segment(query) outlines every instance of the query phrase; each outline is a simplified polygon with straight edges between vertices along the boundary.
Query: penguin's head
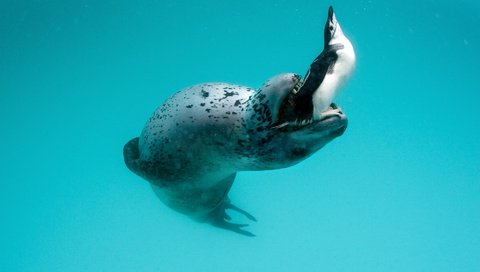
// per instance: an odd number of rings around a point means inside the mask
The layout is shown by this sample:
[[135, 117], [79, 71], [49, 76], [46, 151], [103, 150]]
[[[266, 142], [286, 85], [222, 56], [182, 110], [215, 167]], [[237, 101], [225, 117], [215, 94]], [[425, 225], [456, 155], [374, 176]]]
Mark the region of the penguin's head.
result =
[[337, 20], [332, 6], [330, 6], [328, 12], [328, 18], [325, 25], [324, 32], [324, 43], [325, 47], [337, 43], [342, 43], [345, 37], [341, 28], [340, 25]]
[[340, 64], [341, 69], [337, 69], [343, 74], [350, 75], [354, 68], [356, 59], [353, 47], [350, 41], [344, 34], [340, 25], [337, 20], [332, 6], [330, 6], [328, 12], [328, 17], [325, 25], [324, 32], [324, 50], [328, 48], [335, 48], [336, 53], [338, 57], [336, 65]]

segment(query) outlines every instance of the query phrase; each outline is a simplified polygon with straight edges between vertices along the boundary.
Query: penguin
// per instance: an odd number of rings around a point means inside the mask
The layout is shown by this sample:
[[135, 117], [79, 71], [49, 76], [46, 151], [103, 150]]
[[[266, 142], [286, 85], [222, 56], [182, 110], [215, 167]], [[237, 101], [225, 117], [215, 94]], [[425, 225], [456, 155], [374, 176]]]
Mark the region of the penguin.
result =
[[324, 29], [324, 49], [314, 60], [311, 64], [303, 80], [299, 82], [290, 95], [284, 101], [284, 105], [281, 106], [281, 112], [279, 120], [273, 127], [282, 128], [291, 125], [320, 120], [329, 117], [328, 110], [337, 107], [332, 102], [335, 96], [354, 71], [356, 59], [355, 53], [352, 44], [343, 32], [341, 27], [337, 20], [332, 6], [330, 6], [328, 12], [328, 17]]

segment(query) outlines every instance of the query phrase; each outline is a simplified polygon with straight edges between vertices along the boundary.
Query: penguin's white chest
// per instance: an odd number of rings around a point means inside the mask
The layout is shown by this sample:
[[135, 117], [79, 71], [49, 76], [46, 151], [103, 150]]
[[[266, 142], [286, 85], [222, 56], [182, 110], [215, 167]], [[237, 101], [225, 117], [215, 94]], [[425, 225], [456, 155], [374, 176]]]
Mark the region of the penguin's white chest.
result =
[[322, 114], [329, 106], [332, 102], [334, 98], [338, 93], [352, 74], [355, 66], [355, 54], [352, 45], [347, 39], [344, 43], [344, 49], [337, 51], [338, 57], [337, 61], [333, 64], [333, 68], [326, 74], [324, 79], [317, 90], [314, 94], [312, 100], [314, 108], [313, 113], [313, 118], [317, 120], [322, 118]]

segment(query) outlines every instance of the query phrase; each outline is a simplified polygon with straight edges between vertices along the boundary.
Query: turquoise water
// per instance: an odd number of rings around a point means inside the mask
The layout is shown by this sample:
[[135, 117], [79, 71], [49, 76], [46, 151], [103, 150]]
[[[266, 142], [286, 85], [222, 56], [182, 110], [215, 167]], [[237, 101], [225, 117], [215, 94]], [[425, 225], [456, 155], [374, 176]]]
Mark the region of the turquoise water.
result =
[[[199, 3], [192, 1], [5, 1], [0, 1], [0, 72], [1, 182], [0, 271], [470, 271], [480, 271], [480, 117], [478, 113], [480, 57], [480, 4], [475, 1], [334, 1], [215, 1]], [[230, 195], [234, 203], [255, 215], [259, 221], [247, 227], [258, 237], [250, 238], [195, 222], [169, 209], [158, 200], [146, 182], [128, 171], [123, 162], [122, 149], [125, 142], [139, 134], [146, 120], [158, 105], [177, 90], [198, 82], [223, 81], [257, 87], [268, 78], [282, 72], [304, 73], [323, 46], [323, 28], [329, 4], [334, 6], [339, 22], [354, 45], [357, 55], [357, 72], [336, 101], [349, 116], [349, 126], [345, 134], [299, 165], [283, 170], [239, 173]]]

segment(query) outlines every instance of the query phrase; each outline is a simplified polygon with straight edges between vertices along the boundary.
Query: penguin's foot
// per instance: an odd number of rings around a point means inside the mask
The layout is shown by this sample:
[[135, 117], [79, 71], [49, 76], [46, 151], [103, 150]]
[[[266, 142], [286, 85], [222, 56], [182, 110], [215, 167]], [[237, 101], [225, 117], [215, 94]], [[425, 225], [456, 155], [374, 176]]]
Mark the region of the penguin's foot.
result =
[[334, 103], [331, 103], [331, 104], [326, 110], [321, 113], [318, 119], [321, 121], [325, 120], [331, 117], [341, 117], [343, 113]]

